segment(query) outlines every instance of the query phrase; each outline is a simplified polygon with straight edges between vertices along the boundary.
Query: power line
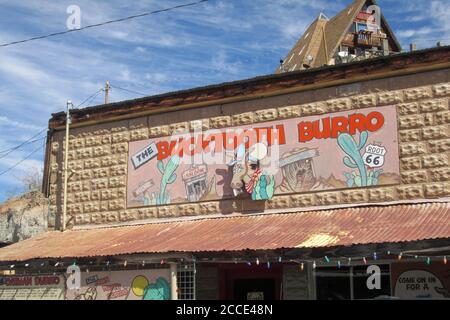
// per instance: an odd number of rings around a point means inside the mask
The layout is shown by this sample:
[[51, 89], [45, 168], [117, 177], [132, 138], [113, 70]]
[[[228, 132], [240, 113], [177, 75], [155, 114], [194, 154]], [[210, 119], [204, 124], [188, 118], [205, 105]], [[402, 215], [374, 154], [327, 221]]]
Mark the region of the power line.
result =
[[[4, 158], [13, 152], [27, 145], [41, 140], [46, 138], [46, 136], [35, 139], [34, 139], [48, 129], [46, 127], [25, 141], [14, 147], [4, 150], [0, 151], [0, 159]], [[101, 88], [93, 94], [88, 97], [75, 108], [77, 108], [81, 107], [83, 105], [87, 102], [99, 95], [103, 90], [103, 88]]]
[[149, 95], [147, 94], [146, 94], [135, 91], [128, 89], [113, 85], [109, 85], [113, 88], [114, 88], [125, 91], [131, 93], [140, 95], [145, 96]]
[[[21, 146], [23, 146], [37, 142], [42, 140], [46, 138], [46, 136], [35, 139], [28, 142], [22, 144]], [[15, 147], [8, 150], [7, 150], [8, 152], [2, 155], [0, 155], [0, 159], [1, 159], [5, 157], [14, 151], [20, 148], [16, 147]]]
[[109, 24], [126, 21], [137, 18], [146, 16], [174, 10], [187, 7], [194, 6], [208, 1], [210, 0], [201, 0], [195, 2], [179, 5], [163, 9], [147, 12], [118, 19], [114, 20], [111, 20], [100, 23], [85, 26], [78, 29], [73, 29], [49, 34], [11, 42], [2, 44], [0, 44], [0, 47], [4, 47], [36, 40], [43, 39], [59, 35], [62, 35], [75, 32], [97, 27], [103, 26]]
[[0, 151], [0, 153], [7, 153], [0, 157], [0, 159], [5, 157], [5, 156], [18, 149], [25, 145], [36, 141], [40, 139], [37, 139], [33, 141], [32, 140], [48, 129], [46, 128], [43, 129], [36, 134], [20, 144], [15, 147], [11, 148], [6, 150]]
[[95, 93], [88, 97], [82, 102], [78, 105], [77, 106], [76, 108], [78, 108], [85, 104], [87, 102], [91, 100], [96, 98], [103, 90], [104, 92], [104, 89], [102, 88], [100, 89], [96, 92]]
[[12, 166], [5, 170], [1, 172], [0, 171], [0, 176], [4, 175], [5, 174], [13, 169], [22, 163], [30, 157], [36, 153], [40, 150], [41, 150], [41, 146], [38, 147], [38, 148], [29, 154], [24, 158], [16, 163]]

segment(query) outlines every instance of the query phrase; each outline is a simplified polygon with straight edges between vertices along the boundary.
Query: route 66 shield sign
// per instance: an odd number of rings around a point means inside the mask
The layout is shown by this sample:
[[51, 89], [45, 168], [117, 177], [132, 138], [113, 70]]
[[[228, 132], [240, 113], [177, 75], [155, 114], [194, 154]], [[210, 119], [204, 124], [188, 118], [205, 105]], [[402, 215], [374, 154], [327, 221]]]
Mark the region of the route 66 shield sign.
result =
[[385, 147], [374, 145], [371, 144], [366, 147], [366, 150], [363, 156], [363, 160], [365, 164], [366, 165], [371, 168], [378, 168], [383, 166], [384, 165], [385, 157], [386, 152], [387, 152]]

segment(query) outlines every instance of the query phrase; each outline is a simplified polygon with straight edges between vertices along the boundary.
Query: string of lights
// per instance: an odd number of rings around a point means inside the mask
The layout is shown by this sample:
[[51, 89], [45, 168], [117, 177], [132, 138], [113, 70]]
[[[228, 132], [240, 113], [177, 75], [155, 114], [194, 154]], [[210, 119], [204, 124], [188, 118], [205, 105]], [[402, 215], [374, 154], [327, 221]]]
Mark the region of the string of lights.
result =
[[188, 7], [195, 6], [210, 0], [201, 0], [195, 2], [183, 4], [175, 6], [143, 13], [130, 16], [118, 19], [105, 21], [100, 23], [88, 25], [80, 28], [67, 30], [30, 38], [11, 42], [7, 43], [0, 44], [0, 47], [5, 47], [23, 43], [33, 41], [66, 34], [77, 32], [102, 26], [134, 19], [142, 17], [161, 13], [175, 10]]
[[[379, 257], [385, 254], [391, 258], [387, 260], [392, 260], [408, 262], [418, 262], [422, 261], [425, 265], [430, 265], [434, 262], [438, 262], [447, 265], [448, 261], [447, 255], [433, 256], [422, 256], [398, 252], [386, 251], [388, 252], [374, 252], [365, 256], [351, 257], [346, 256], [332, 257], [325, 256], [321, 258], [313, 259], [287, 259], [280, 256], [276, 259], [260, 258], [258, 257], [251, 259], [234, 258], [230, 259], [216, 259], [212, 258], [197, 260], [196, 256], [189, 259], [182, 258], [158, 259], [137, 261], [133, 260], [115, 261], [106, 260], [99, 264], [92, 261], [86, 264], [78, 264], [76, 260], [70, 263], [59, 261], [51, 265], [44, 262], [38, 262], [34, 267], [43, 268], [60, 268], [71, 265], [76, 266], [85, 271], [91, 268], [104, 268], [109, 269], [114, 267], [127, 268], [142, 268], [150, 265], [155, 266], [166, 266], [171, 263], [185, 264], [188, 263], [203, 263], [226, 264], [244, 264], [250, 267], [265, 267], [269, 269], [275, 264], [290, 263], [298, 264], [300, 271], [304, 271], [306, 266], [311, 266], [314, 270], [318, 267], [335, 267], [339, 269], [346, 266], [361, 265], [367, 265], [384, 261]], [[20, 264], [3, 265], [2, 269], [17, 269], [33, 267], [32, 262], [24, 262]]]

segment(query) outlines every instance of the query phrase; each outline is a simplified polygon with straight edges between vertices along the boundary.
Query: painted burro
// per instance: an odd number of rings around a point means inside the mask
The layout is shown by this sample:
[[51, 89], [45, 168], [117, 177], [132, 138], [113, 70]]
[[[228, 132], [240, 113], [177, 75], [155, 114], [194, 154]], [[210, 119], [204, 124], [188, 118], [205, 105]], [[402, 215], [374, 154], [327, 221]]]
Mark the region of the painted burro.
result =
[[[450, 299], [449, 266], [446, 261], [450, 246], [450, 132], [450, 46], [403, 52], [383, 14], [377, 23], [371, 20], [374, 2], [357, 0], [332, 19], [320, 14], [272, 75], [136, 99], [71, 111], [68, 144], [65, 137], [66, 116], [64, 112], [53, 114], [49, 122], [43, 189], [55, 218], [55, 230], [0, 249], [0, 299], [242, 299], [253, 300], [294, 299], [374, 299], [379, 298]], [[68, 158], [68, 170], [64, 170], [65, 154]]]

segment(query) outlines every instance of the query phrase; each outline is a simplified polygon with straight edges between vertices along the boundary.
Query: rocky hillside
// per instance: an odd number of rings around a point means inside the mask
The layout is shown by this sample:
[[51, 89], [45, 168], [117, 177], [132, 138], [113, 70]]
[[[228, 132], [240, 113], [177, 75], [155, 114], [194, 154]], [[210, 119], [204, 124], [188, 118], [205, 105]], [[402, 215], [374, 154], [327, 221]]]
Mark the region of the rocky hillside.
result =
[[0, 205], [0, 243], [7, 244], [12, 243], [26, 239], [43, 232], [47, 231], [48, 227], [48, 208], [47, 199], [39, 192], [30, 192], [19, 197], [11, 199]]

